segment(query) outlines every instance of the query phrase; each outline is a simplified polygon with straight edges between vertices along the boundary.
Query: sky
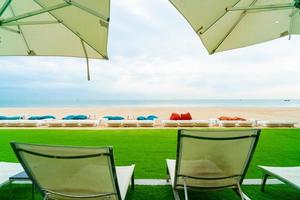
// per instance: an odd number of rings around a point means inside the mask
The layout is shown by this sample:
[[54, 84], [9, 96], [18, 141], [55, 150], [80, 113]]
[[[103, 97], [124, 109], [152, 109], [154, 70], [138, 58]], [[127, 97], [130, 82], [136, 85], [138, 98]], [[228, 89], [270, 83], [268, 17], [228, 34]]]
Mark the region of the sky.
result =
[[40, 100], [53, 99], [57, 100], [92, 99], [102, 100], [117, 99], [276, 99], [289, 98], [293, 99], [300, 98], [300, 65], [299, 50], [300, 38], [294, 35], [290, 41], [286, 38], [281, 39], [245, 48], [209, 55], [205, 49], [199, 38], [185, 20], [167, 0], [112, 0], [108, 50], [109, 54], [109, 60], [91, 60], [91, 80], [87, 82], [85, 60], [73, 58], [17, 57], [0, 57], [0, 94], [1, 100], [12, 100], [31, 99]]

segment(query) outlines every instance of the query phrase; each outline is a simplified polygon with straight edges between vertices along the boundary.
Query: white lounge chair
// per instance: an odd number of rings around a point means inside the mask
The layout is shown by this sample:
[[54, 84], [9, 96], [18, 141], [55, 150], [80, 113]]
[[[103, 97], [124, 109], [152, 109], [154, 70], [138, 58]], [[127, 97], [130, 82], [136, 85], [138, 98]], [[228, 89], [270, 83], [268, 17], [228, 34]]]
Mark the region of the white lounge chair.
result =
[[291, 121], [262, 121], [262, 125], [266, 127], [274, 128], [275, 127], [285, 127], [290, 128], [295, 127], [295, 125], [299, 122]]
[[193, 120], [194, 122], [194, 127], [210, 127], [211, 125], [211, 124], [210, 120]]
[[98, 122], [99, 124], [98, 120], [62, 120], [65, 122], [63, 122], [65, 127], [94, 127], [98, 126]]
[[229, 121], [219, 121], [219, 125], [222, 127], [236, 127], [237, 125], [237, 121], [233, 121], [227, 120]]
[[194, 125], [194, 121], [192, 120], [178, 120], [177, 122], [179, 127], [193, 127]]
[[260, 133], [260, 130], [236, 130], [232, 131], [216, 130], [179, 130], [178, 134], [177, 153], [176, 160], [167, 160], [167, 172], [171, 181], [175, 200], [179, 199], [178, 190], [184, 190], [185, 198], [187, 200], [188, 198], [188, 189], [210, 190], [226, 188], [231, 188], [244, 200], [249, 199], [242, 191], [241, 186], [256, 147]]
[[249, 121], [237, 121], [237, 126], [240, 127], [251, 127], [255, 126], [255, 122], [253, 121], [247, 120]]
[[135, 165], [120, 167], [115, 167], [113, 155], [113, 149], [110, 147], [81, 147], [61, 146], [39, 145], [16, 143], [11, 143], [13, 149], [17, 157], [31, 180], [38, 188], [42, 195], [44, 200], [57, 199], [63, 200], [78, 199], [105, 199], [124, 200], [129, 186], [131, 182], [132, 189], [134, 186], [134, 171]]
[[162, 120], [162, 125], [165, 127], [178, 127], [178, 121], [174, 120]]
[[137, 127], [138, 125], [138, 120], [123, 120], [123, 126], [126, 127]]
[[109, 127], [122, 127], [123, 125], [123, 120], [106, 120], [105, 123], [106, 126]]
[[177, 123], [178, 121], [178, 126], [181, 127], [209, 127], [210, 125], [210, 121], [208, 120], [178, 120]]
[[283, 182], [292, 186], [299, 190], [300, 190], [300, 166], [292, 167], [278, 167], [262, 166], [258, 166], [263, 172], [264, 174], [262, 182], [262, 186], [261, 190], [264, 191], [265, 189], [265, 185], [269, 176], [275, 177], [276, 178]]
[[39, 120], [0, 120], [0, 127], [37, 127], [42, 125], [43, 123], [43, 121]]
[[64, 127], [64, 120], [50, 120], [46, 122], [49, 128], [50, 127]]
[[138, 120], [138, 126], [141, 127], [154, 127], [155, 123], [155, 121], [153, 120]]
[[94, 127], [98, 126], [99, 122], [98, 120], [47, 120], [49, 121], [45, 122], [48, 126], [49, 127]]
[[0, 186], [8, 182], [10, 177], [23, 171], [24, 171], [21, 165], [22, 164], [16, 163], [0, 162]]

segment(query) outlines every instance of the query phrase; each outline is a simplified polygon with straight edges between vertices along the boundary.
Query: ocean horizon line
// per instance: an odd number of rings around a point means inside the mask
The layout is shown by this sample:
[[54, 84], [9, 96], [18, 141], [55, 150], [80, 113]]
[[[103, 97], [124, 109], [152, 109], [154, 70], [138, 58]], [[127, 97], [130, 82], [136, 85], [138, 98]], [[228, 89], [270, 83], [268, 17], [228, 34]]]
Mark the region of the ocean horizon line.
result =
[[158, 99], [154, 100], [146, 99], [136, 99], [126, 100], [122, 99], [116, 100], [103, 100], [91, 99], [81, 100], [77, 99], [71, 100], [33, 100], [22, 100], [0, 101], [0, 108], [6, 108], [13, 107], [11, 108], [22, 107], [32, 108], [37, 107], [37, 108], [42, 107], [300, 107], [300, 99], [190, 99], [174, 100]]

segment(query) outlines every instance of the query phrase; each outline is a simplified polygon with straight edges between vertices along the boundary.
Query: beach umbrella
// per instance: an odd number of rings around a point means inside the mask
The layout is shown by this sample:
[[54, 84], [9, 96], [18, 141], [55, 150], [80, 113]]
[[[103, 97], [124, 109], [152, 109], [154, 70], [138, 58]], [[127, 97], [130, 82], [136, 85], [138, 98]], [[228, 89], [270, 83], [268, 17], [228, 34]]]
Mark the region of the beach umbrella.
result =
[[292, 34], [300, 34], [300, 18], [299, 16], [300, 0], [169, 0], [187, 20], [197, 34], [198, 34], [206, 48], [210, 54], [214, 53], [248, 46], [272, 40], [286, 36], [290, 38]]
[[86, 58], [88, 79], [90, 79], [89, 66], [89, 59], [108, 59], [107, 52], [108, 29], [109, 25], [110, 7], [110, 0], [0, 0], [0, 56], [55, 56], [78, 57]]

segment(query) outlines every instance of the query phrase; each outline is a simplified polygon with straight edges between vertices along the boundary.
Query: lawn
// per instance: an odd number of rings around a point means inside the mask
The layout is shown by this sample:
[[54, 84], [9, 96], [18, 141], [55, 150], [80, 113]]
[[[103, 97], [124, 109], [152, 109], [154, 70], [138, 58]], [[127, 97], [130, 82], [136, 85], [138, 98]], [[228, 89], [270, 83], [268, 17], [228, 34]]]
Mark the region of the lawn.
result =
[[[135, 176], [139, 179], [160, 179], [166, 177], [165, 173], [166, 169], [165, 158], [175, 158], [176, 152], [177, 131], [174, 129], [147, 129], [141, 130], [137, 129], [117, 130], [72, 130], [68, 129], [62, 130], [36, 129], [0, 129], [0, 161], [4, 161], [17, 162], [9, 144], [11, 141], [35, 143], [67, 145], [94, 146], [113, 146], [117, 166], [118, 165], [136, 164], [136, 171]], [[299, 165], [300, 161], [300, 129], [263, 129], [259, 143], [246, 178], [261, 178], [261, 172], [257, 169], [256, 165], [267, 165], [288, 166]], [[268, 186], [271, 188], [264, 194], [259, 192], [259, 186], [244, 186], [246, 193], [254, 195], [258, 199], [271, 199], [272, 195], [280, 197], [275, 199], [288, 199], [293, 200], [300, 197], [298, 192], [287, 186]], [[134, 193], [129, 191], [128, 199], [172, 199], [172, 195], [170, 187], [162, 186], [158, 187], [142, 186], [138, 186]], [[28, 195], [28, 199], [23, 196], [24, 200], [29, 199], [30, 191], [26, 185], [24, 186], [16, 186], [14, 193], [18, 194]], [[228, 199], [232, 192], [218, 193], [210, 198], [206, 198], [209, 193], [202, 193], [204, 199], [223, 199], [225, 193], [226, 199]], [[2, 195], [7, 195], [7, 186], [0, 189], [0, 199], [7, 199]], [[276, 191], [280, 188], [280, 192]]]
[[[31, 130], [25, 129], [14, 130], [2, 129], [0, 132], [0, 161], [18, 162], [9, 144], [11, 141], [35, 143], [69, 145], [94, 146], [113, 146], [115, 159], [117, 165], [127, 165], [132, 163], [136, 163], [136, 178], [142, 179], [151, 178], [165, 178], [166, 165], [165, 162], [166, 158], [175, 158], [176, 153], [177, 131], [173, 129], [154, 129], [140, 130], [136, 129], [124, 130], [55, 130], [44, 129], [40, 130], [35, 129]], [[299, 165], [300, 161], [300, 129], [264, 129], [263, 131], [247, 175], [248, 178], [261, 178], [261, 173], [256, 167], [258, 164], [263, 165], [288, 166]]]
[[[299, 200], [300, 192], [293, 188], [286, 185], [269, 185], [264, 193], [260, 191], [260, 186], [244, 186], [243, 189], [246, 194], [253, 200]], [[135, 191], [129, 189], [125, 200], [174, 200], [171, 188], [171, 186], [136, 186]], [[0, 200], [7, 200], [11, 199], [18, 200], [31, 200], [31, 185], [15, 185], [11, 187], [5, 184], [0, 190]], [[240, 199], [232, 190], [228, 189], [227, 190], [212, 192], [189, 192], [189, 196], [191, 200], [238, 200]], [[35, 197], [36, 200], [42, 200], [41, 196], [36, 192]], [[180, 195], [181, 199], [185, 199], [181, 191]]]

